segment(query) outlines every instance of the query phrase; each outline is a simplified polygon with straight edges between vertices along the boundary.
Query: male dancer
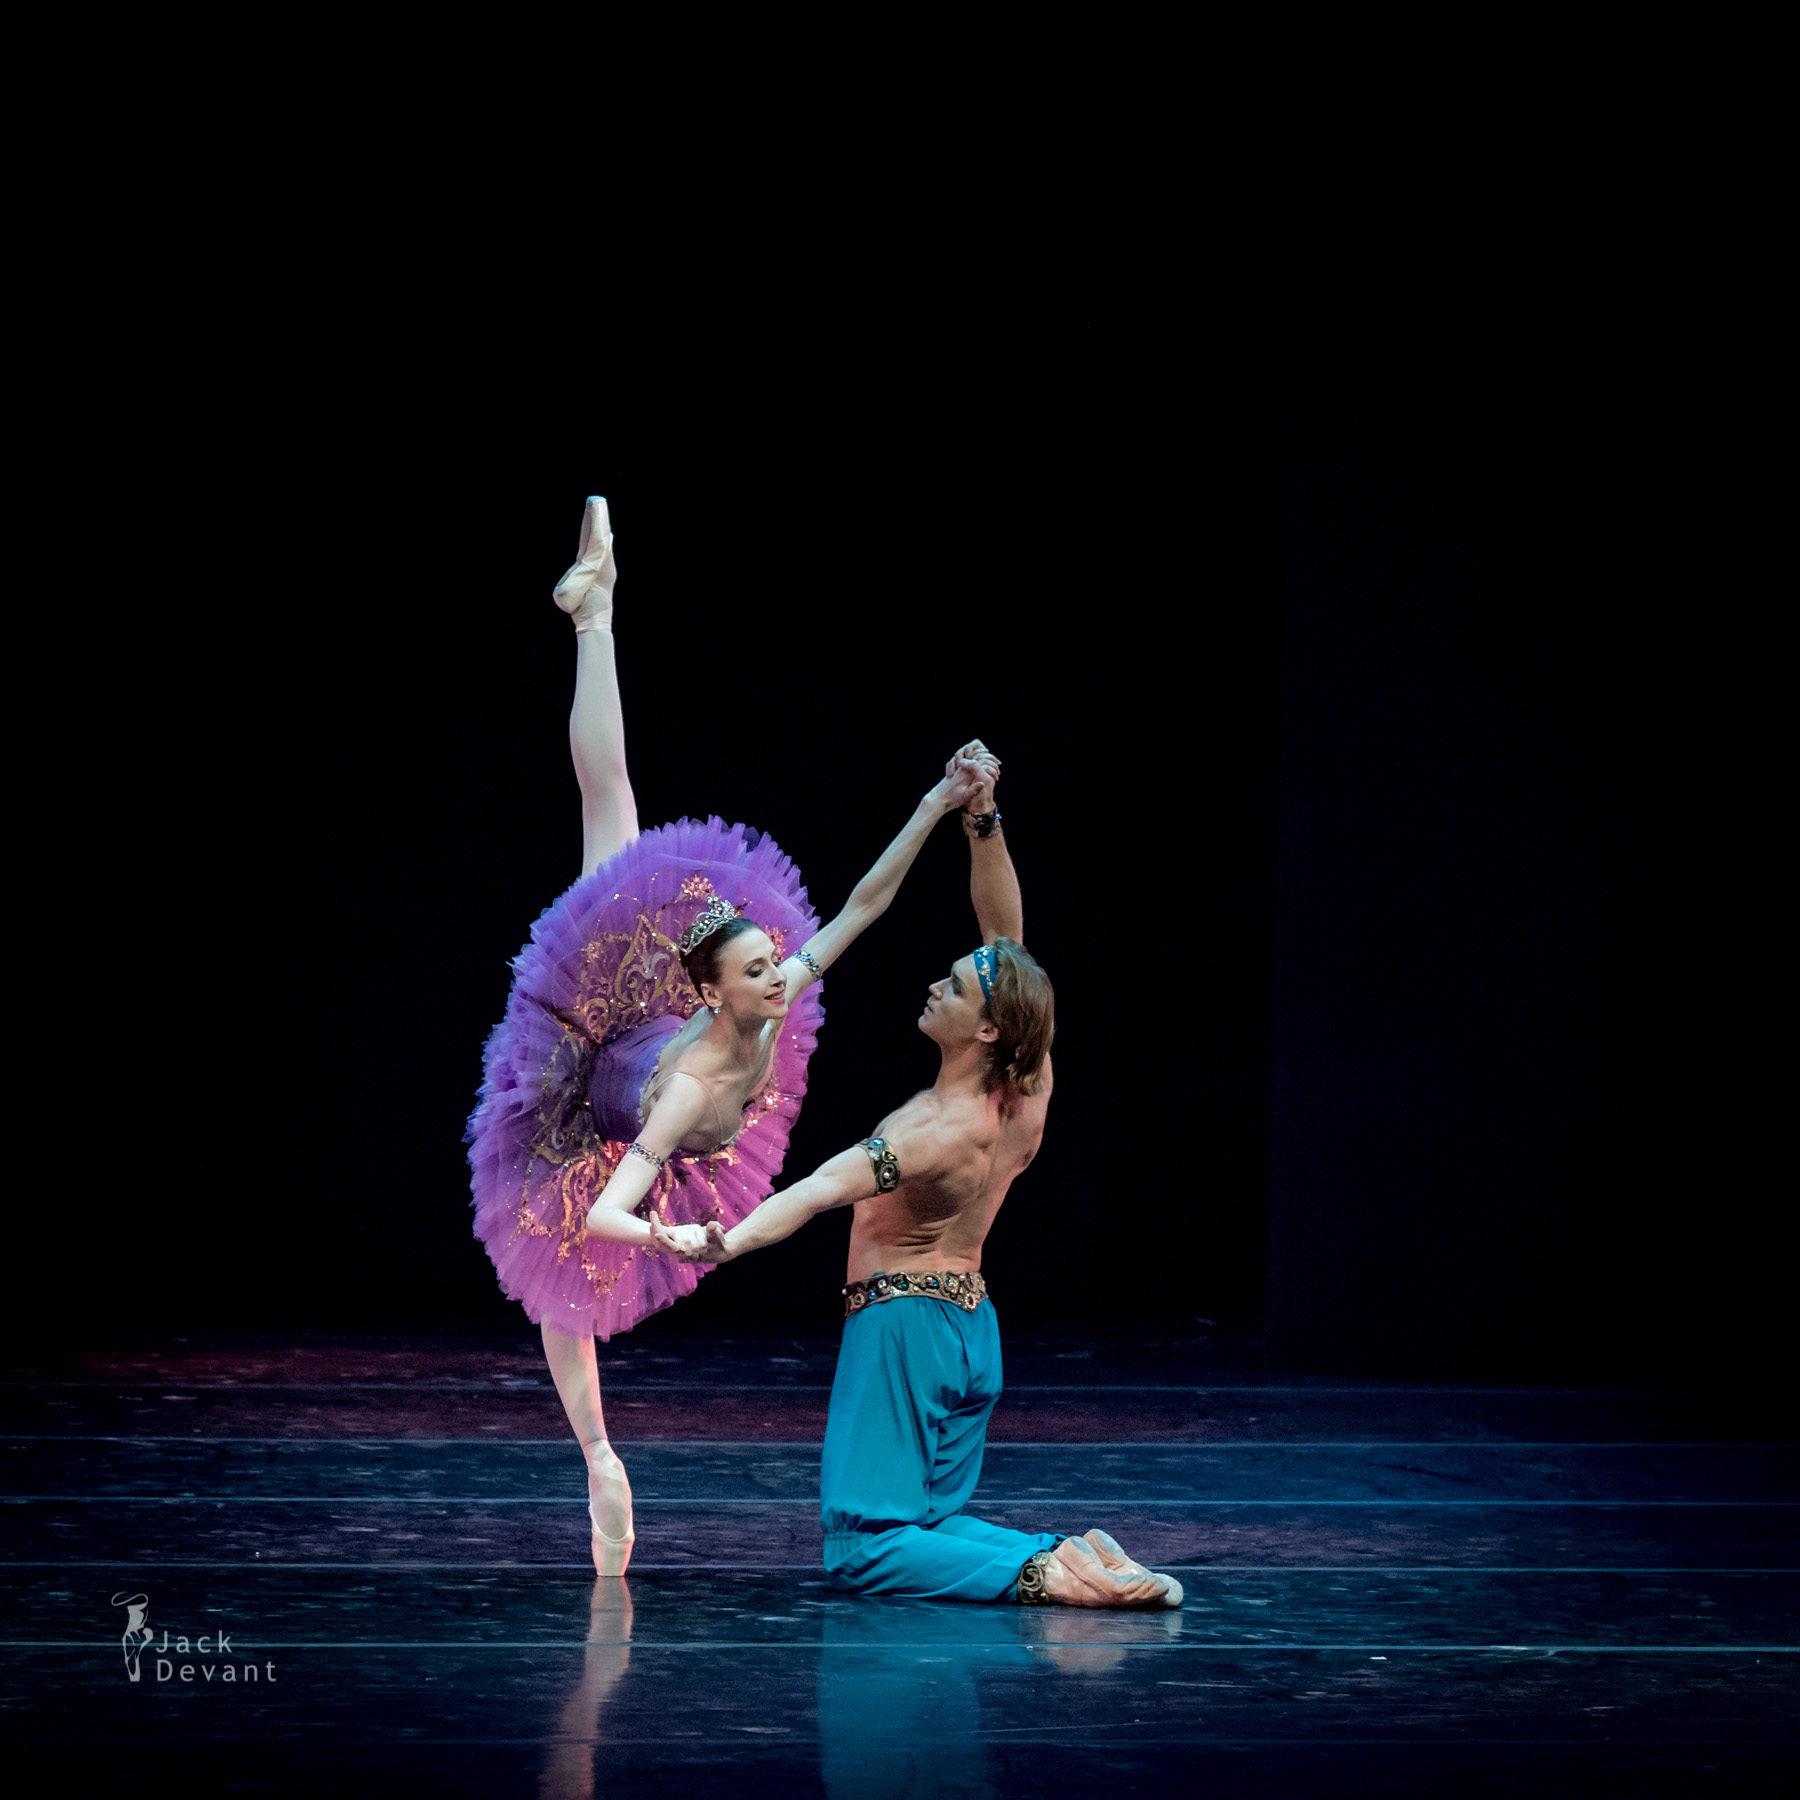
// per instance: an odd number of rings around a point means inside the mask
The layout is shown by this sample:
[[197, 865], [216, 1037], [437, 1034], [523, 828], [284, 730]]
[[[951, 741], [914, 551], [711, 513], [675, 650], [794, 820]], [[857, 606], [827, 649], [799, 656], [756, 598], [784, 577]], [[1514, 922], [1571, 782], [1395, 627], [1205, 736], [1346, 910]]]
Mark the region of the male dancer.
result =
[[1023, 948], [1020, 891], [989, 784], [963, 814], [972, 854], [971, 891], [984, 943], [932, 986], [918, 1027], [940, 1047], [938, 1080], [882, 1120], [877, 1134], [764, 1203], [727, 1234], [715, 1222], [695, 1260], [725, 1262], [786, 1237], [820, 1211], [856, 1204], [849, 1257], [845, 1326], [830, 1404], [821, 1472], [826, 1569], [836, 1585], [858, 1592], [903, 1596], [1098, 1606], [1168, 1607], [1181, 1604], [1181, 1585], [1132, 1561], [1104, 1531], [1062, 1538], [1001, 1528], [961, 1513], [979, 1478], [989, 1417], [1002, 1389], [997, 1321], [979, 1269], [982, 1245], [1012, 1182], [1038, 1151], [1052, 1085], [1053, 990], [1043, 970]]

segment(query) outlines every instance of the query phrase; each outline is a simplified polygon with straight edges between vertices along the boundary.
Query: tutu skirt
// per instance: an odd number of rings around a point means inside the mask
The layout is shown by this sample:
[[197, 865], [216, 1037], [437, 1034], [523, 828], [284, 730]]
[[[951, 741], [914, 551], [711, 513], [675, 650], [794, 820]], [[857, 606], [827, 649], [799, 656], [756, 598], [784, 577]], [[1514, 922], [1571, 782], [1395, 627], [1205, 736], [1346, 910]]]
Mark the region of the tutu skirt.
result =
[[[585, 1216], [640, 1129], [638, 1098], [663, 1049], [700, 1003], [682, 970], [676, 944], [683, 930], [719, 894], [770, 935], [781, 959], [806, 943], [818, 928], [798, 873], [773, 840], [716, 818], [680, 821], [644, 833], [547, 907], [517, 958], [504, 1018], [487, 1040], [481, 1095], [468, 1127], [475, 1229], [494, 1263], [503, 1289], [533, 1320], [568, 1334], [608, 1338], [693, 1291], [708, 1267], [585, 1234]], [[817, 984], [808, 987], [782, 1021], [768, 1085], [747, 1107], [735, 1142], [711, 1155], [671, 1157], [637, 1212], [677, 1225], [719, 1220], [728, 1230], [769, 1196], [799, 1108], [823, 1010]]]

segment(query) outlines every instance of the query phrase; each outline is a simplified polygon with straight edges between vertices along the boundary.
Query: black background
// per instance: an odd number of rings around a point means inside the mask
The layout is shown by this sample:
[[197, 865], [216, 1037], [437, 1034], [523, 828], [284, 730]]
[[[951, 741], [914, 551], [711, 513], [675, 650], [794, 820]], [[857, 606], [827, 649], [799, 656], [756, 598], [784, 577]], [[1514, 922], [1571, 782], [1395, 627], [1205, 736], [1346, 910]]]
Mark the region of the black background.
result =
[[[25, 1282], [11, 1324], [32, 1333], [516, 1326], [470, 1229], [461, 1133], [513, 951], [579, 863], [578, 812], [565, 741], [574, 649], [547, 593], [572, 554], [584, 494], [609, 496], [622, 571], [616, 632], [640, 818], [716, 812], [774, 833], [828, 914], [968, 735], [996, 747], [1031, 944], [1058, 983], [1057, 1096], [1044, 1151], [1001, 1215], [985, 1263], [1008, 1323], [1125, 1332], [1269, 1324], [1271, 1351], [1294, 1366], [1533, 1378], [1688, 1374], [1766, 1342], [1775, 1243], [1753, 1171], [1767, 1082], [1742, 1010], [1765, 960], [1756, 802], [1768, 713], [1747, 694], [1766, 582], [1746, 545], [1765, 488], [1750, 357], [1656, 284], [1628, 228], [1585, 236], [1489, 198], [1464, 220], [1386, 219], [1313, 195], [1314, 209], [1187, 268], [1167, 238], [1066, 284], [1023, 267], [976, 301], [874, 310], [835, 293], [788, 312], [715, 294], [676, 320], [623, 301], [400, 285], [383, 265], [185, 330], [182, 357], [137, 365], [98, 442], [65, 427], [53, 462], [71, 543], [103, 547], [59, 656], [83, 672], [74, 782], [46, 775], [43, 838], [75, 899], [43, 902], [53, 1038], [93, 1008], [43, 1106], [59, 1139], [47, 1172], [19, 1171]], [[935, 1067], [912, 1023], [923, 986], [969, 940], [965, 850], [946, 824], [883, 919], [834, 973], [790, 1175], [859, 1136]], [[644, 1329], [831, 1329], [848, 1219], [829, 1217]], [[72, 1306], [57, 1271], [77, 1230], [102, 1266]]]
[[[566, 746], [574, 647], [547, 593], [570, 557], [586, 492], [609, 496], [622, 572], [616, 635], [640, 818], [716, 813], [775, 833], [828, 916], [965, 739], [980, 734], [1006, 758], [1002, 804], [1024, 887], [1030, 941], [1059, 984], [1059, 1103], [1052, 1137], [989, 1254], [1020, 1320], [1060, 1318], [1073, 1293], [1100, 1325], [1256, 1319], [1262, 1307], [1281, 525], [1281, 381], [1264, 362], [1212, 407], [1204, 442], [1177, 373], [1122, 367], [1102, 382], [915, 387], [909, 368], [779, 411], [753, 383], [702, 396], [552, 366], [473, 412], [410, 369], [397, 386], [275, 384], [262, 430], [267, 486], [232, 475], [221, 508], [181, 522], [205, 566], [161, 650], [150, 758], [166, 800], [132, 822], [166, 883], [151, 905], [171, 956], [153, 958], [167, 1059], [146, 1066], [155, 1138], [146, 1229], [132, 1246], [153, 1317], [189, 1329], [516, 1323], [470, 1230], [461, 1132], [515, 950], [579, 863], [579, 806]], [[928, 845], [893, 909], [830, 977], [826, 1029], [788, 1164], [802, 1171], [856, 1138], [936, 1069], [915, 1021], [924, 985], [972, 940], [965, 846], [949, 821]], [[832, 1323], [848, 1215], [767, 1254], [755, 1284], [714, 1280], [658, 1329]], [[324, 409], [329, 461], [306, 459]]]

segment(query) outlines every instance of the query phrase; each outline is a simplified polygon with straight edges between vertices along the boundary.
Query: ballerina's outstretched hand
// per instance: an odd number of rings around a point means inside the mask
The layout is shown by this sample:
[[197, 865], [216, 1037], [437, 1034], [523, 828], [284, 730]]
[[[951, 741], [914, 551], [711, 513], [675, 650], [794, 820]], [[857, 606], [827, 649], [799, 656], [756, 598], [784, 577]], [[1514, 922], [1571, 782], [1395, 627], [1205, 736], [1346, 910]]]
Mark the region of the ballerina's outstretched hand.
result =
[[951, 757], [944, 776], [922, 798], [909, 822], [852, 890], [841, 911], [784, 963], [790, 1004], [811, 981], [821, 978], [826, 970], [874, 919], [886, 911], [907, 871], [932, 828], [949, 812], [956, 810], [998, 772], [998, 760], [979, 746]]
[[650, 1232], [649, 1247], [655, 1251], [677, 1255], [684, 1260], [698, 1260], [698, 1254], [707, 1244], [707, 1231], [697, 1224], [670, 1226], [655, 1218], [649, 1220]]
[[733, 1260], [736, 1253], [728, 1246], [726, 1233], [719, 1220], [708, 1221], [704, 1229], [702, 1244], [692, 1251], [683, 1253], [683, 1261], [713, 1265]]

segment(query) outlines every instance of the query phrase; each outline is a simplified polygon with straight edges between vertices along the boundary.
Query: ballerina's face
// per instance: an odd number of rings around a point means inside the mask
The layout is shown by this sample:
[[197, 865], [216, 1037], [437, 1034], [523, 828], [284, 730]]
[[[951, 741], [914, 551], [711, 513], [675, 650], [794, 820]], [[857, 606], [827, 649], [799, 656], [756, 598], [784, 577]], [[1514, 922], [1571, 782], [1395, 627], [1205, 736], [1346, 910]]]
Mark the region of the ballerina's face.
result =
[[999, 1035], [992, 1021], [988, 1019], [972, 955], [967, 955], [955, 961], [949, 975], [929, 985], [927, 1003], [918, 1021], [919, 1029], [946, 1051], [975, 1040], [992, 1043]]
[[737, 1021], [763, 1020], [785, 1016], [787, 982], [769, 937], [759, 930], [734, 936], [722, 952], [717, 980], [706, 983], [702, 998]]

